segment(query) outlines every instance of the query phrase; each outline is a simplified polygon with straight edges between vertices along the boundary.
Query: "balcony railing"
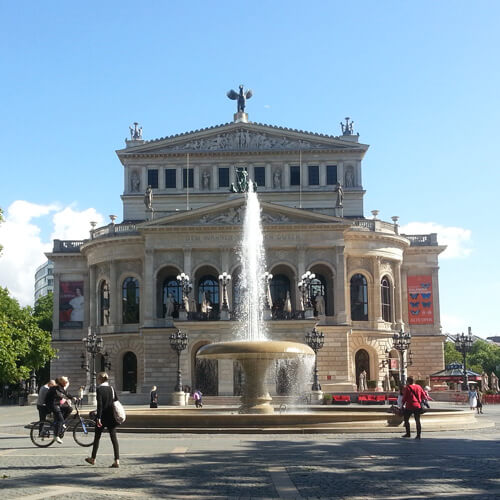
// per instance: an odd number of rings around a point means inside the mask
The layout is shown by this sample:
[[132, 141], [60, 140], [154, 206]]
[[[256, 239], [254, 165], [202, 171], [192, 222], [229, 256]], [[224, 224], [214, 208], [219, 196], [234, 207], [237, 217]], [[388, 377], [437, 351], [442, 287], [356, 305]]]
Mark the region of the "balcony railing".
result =
[[79, 253], [81, 247], [86, 240], [62, 240], [54, 239], [53, 252], [56, 253]]
[[91, 235], [92, 239], [111, 236], [127, 236], [131, 235], [138, 234], [137, 225], [132, 223], [125, 223], [121, 224], [110, 224], [106, 226], [91, 231]]
[[438, 246], [437, 233], [429, 233], [431, 234], [417, 235], [407, 235], [405, 234], [401, 235], [410, 240], [410, 246]]
[[395, 224], [379, 220], [371, 219], [359, 219], [353, 221], [353, 229], [358, 230], [370, 231], [377, 232], [389, 232], [395, 234], [397, 234], [396, 228]]

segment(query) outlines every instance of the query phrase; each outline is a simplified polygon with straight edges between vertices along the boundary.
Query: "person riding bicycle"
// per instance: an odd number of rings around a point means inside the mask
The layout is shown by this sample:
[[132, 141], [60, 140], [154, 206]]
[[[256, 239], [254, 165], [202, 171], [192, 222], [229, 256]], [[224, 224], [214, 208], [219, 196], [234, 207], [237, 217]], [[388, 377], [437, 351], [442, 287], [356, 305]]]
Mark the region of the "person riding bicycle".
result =
[[67, 392], [69, 385], [68, 377], [62, 376], [55, 379], [56, 385], [50, 388], [46, 397], [46, 406], [54, 413], [54, 420], [56, 440], [59, 444], [63, 444], [61, 437], [64, 429], [64, 421], [72, 413], [71, 399], [77, 399]]
[[50, 388], [56, 385], [56, 383], [54, 380], [50, 380], [40, 388], [38, 395], [37, 402], [37, 407], [39, 414], [39, 419], [40, 423], [39, 430], [42, 431], [43, 422], [45, 422], [47, 415], [51, 413], [52, 410], [47, 407], [46, 402], [46, 398]]

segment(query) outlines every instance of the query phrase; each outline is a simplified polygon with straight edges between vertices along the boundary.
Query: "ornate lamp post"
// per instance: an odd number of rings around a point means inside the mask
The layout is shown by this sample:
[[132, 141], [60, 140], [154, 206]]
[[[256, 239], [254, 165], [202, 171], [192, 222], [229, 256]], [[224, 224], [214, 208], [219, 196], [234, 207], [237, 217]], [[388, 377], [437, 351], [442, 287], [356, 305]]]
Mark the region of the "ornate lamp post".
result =
[[178, 393], [182, 392], [182, 382], [180, 364], [180, 356], [182, 351], [187, 348], [188, 341], [188, 337], [186, 333], [177, 330], [176, 332], [171, 334], [169, 338], [170, 342], [171, 348], [177, 352], [178, 359], [177, 360], [177, 380], [175, 388], [175, 392]]
[[302, 295], [302, 300], [305, 311], [305, 319], [313, 317], [313, 307], [311, 301], [311, 285], [312, 281], [316, 277], [314, 273], [308, 271], [302, 275], [301, 279], [298, 284], [298, 287]]
[[[96, 382], [96, 370], [95, 361], [96, 355], [102, 351], [103, 345], [103, 341], [102, 337], [98, 337], [96, 333], [91, 331], [92, 329], [89, 325], [88, 329], [88, 333], [87, 337], [82, 339], [86, 351], [90, 354], [91, 358], [91, 364], [90, 369], [91, 377], [89, 391], [89, 404], [95, 404]], [[83, 360], [82, 365], [83, 367]]]
[[314, 378], [313, 377], [312, 391], [321, 391], [321, 386], [318, 380], [317, 357], [318, 351], [323, 347], [324, 343], [324, 334], [316, 329], [316, 326], [314, 326], [311, 332], [307, 332], [305, 336], [305, 341], [308, 346], [312, 348], [315, 353]]
[[188, 300], [188, 296], [192, 289], [192, 285], [190, 281], [190, 277], [183, 272], [176, 277], [176, 278], [181, 286], [182, 290], [182, 298], [181, 303], [179, 309], [179, 320], [187, 320], [187, 314], [186, 305], [185, 305]]
[[218, 279], [222, 286], [222, 309], [227, 311], [229, 307], [227, 297], [227, 286], [229, 283], [231, 279], [231, 275], [225, 272], [222, 272], [224, 273], [220, 274]]
[[402, 330], [400, 332], [393, 335], [393, 348], [399, 352], [400, 360], [399, 366], [400, 372], [400, 384], [401, 386], [405, 385], [406, 380], [405, 369], [408, 366], [412, 364], [412, 354], [410, 350], [409, 353], [408, 360], [405, 364], [405, 352], [410, 349], [411, 340], [411, 336], [410, 332], [406, 333]]
[[463, 359], [463, 381], [462, 390], [468, 390], [468, 378], [466, 364], [466, 357], [467, 353], [472, 349], [473, 341], [471, 327], [468, 327], [468, 335], [461, 334], [457, 334], [454, 340], [456, 350], [462, 353]]

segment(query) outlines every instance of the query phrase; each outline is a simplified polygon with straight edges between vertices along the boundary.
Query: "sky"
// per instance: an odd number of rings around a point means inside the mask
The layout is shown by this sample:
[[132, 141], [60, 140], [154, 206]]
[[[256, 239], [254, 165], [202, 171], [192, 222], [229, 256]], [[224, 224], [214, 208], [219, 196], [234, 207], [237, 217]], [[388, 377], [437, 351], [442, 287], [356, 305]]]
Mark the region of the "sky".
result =
[[18, 2], [0, 0], [0, 133], [1, 159], [0, 204], [6, 220], [0, 227], [0, 243], [5, 247], [0, 261], [0, 280], [23, 305], [33, 303], [34, 272], [52, 246], [51, 239], [82, 239], [88, 236], [89, 220], [107, 224], [110, 213], [122, 216], [123, 169], [114, 151], [123, 148], [129, 125], [136, 121], [143, 127], [143, 137], [148, 140], [233, 121], [234, 105], [224, 94], [242, 83], [255, 92], [246, 109], [251, 121], [339, 136], [341, 119], [351, 117], [361, 142], [371, 145], [362, 164], [366, 217], [376, 208], [384, 221], [398, 214], [403, 231], [414, 233], [438, 232], [438, 242], [449, 246], [440, 258], [440, 295], [442, 331], [454, 334], [471, 328], [480, 338], [500, 334], [494, 311], [500, 279], [495, 263], [500, 237], [487, 218], [496, 212], [496, 187], [500, 179], [496, 152], [500, 102], [499, 28], [500, 5], [499, 1], [330, 1], [178, 2], [158, 1]]

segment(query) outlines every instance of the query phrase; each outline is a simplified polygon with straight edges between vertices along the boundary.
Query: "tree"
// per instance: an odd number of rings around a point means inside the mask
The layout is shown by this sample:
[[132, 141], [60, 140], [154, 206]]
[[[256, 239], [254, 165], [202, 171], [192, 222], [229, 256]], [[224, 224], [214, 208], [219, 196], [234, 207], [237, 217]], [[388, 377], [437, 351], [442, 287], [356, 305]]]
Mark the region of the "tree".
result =
[[[467, 354], [466, 360], [467, 368], [477, 373], [499, 371], [500, 365], [500, 347], [492, 343], [482, 340], [475, 340], [470, 351]], [[455, 348], [454, 342], [448, 341], [445, 344], [445, 364], [447, 365], [453, 362], [463, 363], [463, 356]]]
[[0, 379], [5, 383], [13, 383], [29, 377], [31, 371], [38, 369], [55, 356], [55, 352], [51, 346], [51, 333], [40, 327], [31, 307], [22, 308], [16, 300], [10, 296], [7, 289], [0, 287]]
[[54, 293], [50, 292], [46, 295], [38, 298], [35, 304], [34, 311], [34, 315], [37, 321], [39, 327], [48, 332], [52, 332], [52, 328], [53, 324], [52, 320], [53, 314], [53, 294]]

